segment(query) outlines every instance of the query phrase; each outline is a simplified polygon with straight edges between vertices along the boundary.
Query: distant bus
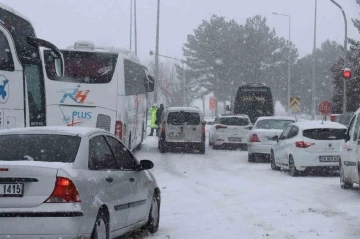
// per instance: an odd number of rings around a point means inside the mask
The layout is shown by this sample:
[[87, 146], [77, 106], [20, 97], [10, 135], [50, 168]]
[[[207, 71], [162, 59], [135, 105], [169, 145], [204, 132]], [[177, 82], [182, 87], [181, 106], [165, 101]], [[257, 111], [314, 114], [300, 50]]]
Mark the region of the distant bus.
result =
[[243, 114], [248, 115], [252, 123], [256, 121], [258, 117], [265, 116], [274, 116], [274, 108], [273, 99], [271, 91], [269, 87], [265, 86], [265, 84], [244, 84], [239, 87], [236, 95], [234, 100], [233, 111], [234, 114]]
[[154, 91], [154, 78], [148, 74], [146, 67], [142, 64], [134, 53], [125, 49], [110, 47], [100, 47], [86, 41], [78, 41], [74, 45], [65, 50], [61, 50], [64, 61], [64, 77], [56, 74], [53, 54], [49, 50], [45, 50], [43, 54], [44, 60], [47, 107], [47, 125], [52, 126], [62, 125], [66, 126], [80, 126], [101, 128], [115, 134], [131, 150], [140, 146], [146, 136], [147, 100], [148, 92]]

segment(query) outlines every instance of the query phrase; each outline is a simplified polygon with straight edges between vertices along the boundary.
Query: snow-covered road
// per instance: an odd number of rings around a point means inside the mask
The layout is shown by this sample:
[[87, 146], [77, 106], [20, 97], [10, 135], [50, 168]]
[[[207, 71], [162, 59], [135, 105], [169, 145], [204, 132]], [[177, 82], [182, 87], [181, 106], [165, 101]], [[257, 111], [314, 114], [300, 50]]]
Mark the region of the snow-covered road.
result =
[[159, 231], [151, 238], [191, 239], [196, 238], [242, 238], [246, 239], [255, 238], [305, 238], [342, 239], [360, 238], [360, 195], [357, 185], [354, 189], [346, 191], [340, 188], [338, 176], [321, 177], [317, 176], [309, 176], [292, 178], [285, 172], [273, 172], [268, 163], [259, 163], [251, 164], [247, 162], [247, 152], [226, 150], [214, 150], [207, 148], [206, 155], [174, 153], [160, 154], [158, 151], [156, 137], [147, 137], [142, 150], [136, 153], [137, 159], [151, 159], [155, 164], [154, 173], [162, 192], [161, 218]]

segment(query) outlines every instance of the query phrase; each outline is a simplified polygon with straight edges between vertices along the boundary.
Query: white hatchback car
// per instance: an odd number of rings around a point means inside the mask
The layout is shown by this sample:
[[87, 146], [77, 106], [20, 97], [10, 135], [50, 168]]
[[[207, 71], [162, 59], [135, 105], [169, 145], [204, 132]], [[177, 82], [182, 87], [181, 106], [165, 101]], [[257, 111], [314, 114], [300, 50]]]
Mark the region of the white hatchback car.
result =
[[114, 238], [138, 228], [147, 227], [150, 232], [156, 232], [159, 225], [160, 199], [160, 190], [153, 175], [147, 169], [153, 168], [153, 163], [147, 160], [137, 161], [130, 151], [113, 135], [104, 130], [79, 127], [45, 127], [39, 128], [0, 130], [0, 238], [22, 238], [26, 239], [45, 238]]
[[341, 159], [340, 164], [340, 184], [343, 189], [353, 188], [353, 183], [360, 184], [360, 136], [359, 138], [360, 130], [359, 132], [360, 126], [360, 109], [358, 109], [353, 116], [351, 120], [347, 131], [344, 136], [344, 140], [340, 149], [340, 153]]
[[289, 125], [278, 138], [276, 135], [277, 142], [272, 147], [270, 159], [271, 163], [271, 168], [274, 170], [278, 170], [281, 168], [288, 169], [291, 176], [295, 176], [302, 172], [314, 170], [339, 170], [340, 152], [340, 148], [343, 137], [346, 130], [345, 126], [338, 123], [327, 121], [313, 121], [309, 122], [300, 122]]
[[217, 149], [223, 146], [236, 147], [240, 147], [246, 149], [248, 140], [249, 132], [253, 127], [249, 118], [247, 115], [221, 115], [216, 117], [214, 123], [211, 128], [209, 132], [209, 145], [213, 147], [213, 149]]
[[271, 146], [277, 141], [274, 141], [274, 136], [280, 136], [284, 129], [290, 124], [295, 123], [295, 118], [291, 117], [268, 117], [259, 117], [255, 123], [253, 129], [249, 132], [248, 151], [248, 162], [254, 162], [257, 156], [261, 156], [270, 159]]

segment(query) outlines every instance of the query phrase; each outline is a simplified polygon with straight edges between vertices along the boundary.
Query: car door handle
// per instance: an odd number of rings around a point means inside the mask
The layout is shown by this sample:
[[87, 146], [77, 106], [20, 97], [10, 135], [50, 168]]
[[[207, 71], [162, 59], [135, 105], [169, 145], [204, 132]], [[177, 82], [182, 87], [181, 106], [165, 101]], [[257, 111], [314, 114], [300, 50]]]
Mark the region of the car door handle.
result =
[[135, 178], [129, 178], [130, 183], [131, 182], [134, 182], [135, 180]]
[[110, 183], [113, 182], [114, 179], [112, 177], [108, 177], [107, 176], [106, 181]]

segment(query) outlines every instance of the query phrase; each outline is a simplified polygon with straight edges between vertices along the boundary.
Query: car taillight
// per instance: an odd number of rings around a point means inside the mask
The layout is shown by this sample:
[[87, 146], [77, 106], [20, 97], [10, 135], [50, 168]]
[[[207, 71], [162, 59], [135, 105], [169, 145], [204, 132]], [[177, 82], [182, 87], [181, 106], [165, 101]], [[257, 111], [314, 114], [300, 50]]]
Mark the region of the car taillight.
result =
[[161, 132], [164, 133], [165, 133], [166, 129], [166, 123], [164, 122], [162, 123]]
[[252, 136], [251, 134], [250, 141], [251, 143], [256, 142], [260, 142], [260, 140], [258, 136], [256, 135], [258, 134], [253, 134]]
[[301, 148], [307, 148], [313, 145], [314, 144], [302, 141], [298, 141], [296, 142], [295, 143], [296, 147]]
[[206, 125], [205, 122], [202, 122], [202, 134], [205, 134], [206, 133], [205, 126]]
[[46, 203], [70, 203], [81, 202], [81, 200], [78, 192], [75, 186], [71, 180], [63, 177], [56, 177], [55, 187], [51, 195], [45, 202]]
[[115, 128], [115, 135], [121, 140], [123, 140], [123, 125], [121, 121], [116, 121]]
[[228, 127], [224, 125], [216, 125], [215, 129], [216, 127], [216, 130], [221, 129], [225, 129]]

